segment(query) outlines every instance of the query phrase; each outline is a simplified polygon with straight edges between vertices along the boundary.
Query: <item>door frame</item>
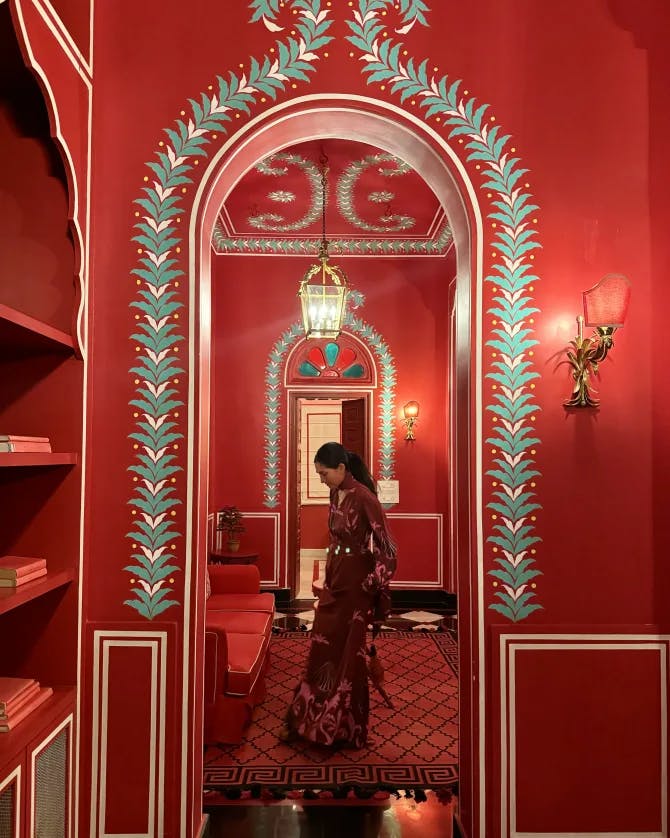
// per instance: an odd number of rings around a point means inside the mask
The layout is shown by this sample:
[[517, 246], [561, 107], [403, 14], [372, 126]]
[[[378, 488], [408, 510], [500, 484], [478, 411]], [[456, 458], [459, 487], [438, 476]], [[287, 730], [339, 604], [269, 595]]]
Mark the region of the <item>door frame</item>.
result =
[[370, 461], [374, 450], [373, 441], [373, 396], [374, 388], [356, 389], [338, 385], [330, 385], [322, 389], [286, 387], [287, 422], [286, 427], [287, 451], [287, 470], [286, 527], [286, 584], [292, 600], [298, 591], [300, 556], [300, 504], [298, 500], [298, 453], [299, 399], [326, 399], [343, 401], [349, 399], [364, 399], [365, 405], [366, 451]]

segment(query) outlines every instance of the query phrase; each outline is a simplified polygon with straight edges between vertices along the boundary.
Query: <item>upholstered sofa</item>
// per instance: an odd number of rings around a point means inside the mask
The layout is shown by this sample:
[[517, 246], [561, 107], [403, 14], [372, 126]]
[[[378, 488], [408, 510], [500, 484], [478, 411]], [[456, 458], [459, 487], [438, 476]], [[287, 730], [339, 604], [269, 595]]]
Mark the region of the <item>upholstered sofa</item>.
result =
[[206, 603], [205, 630], [205, 682], [204, 737], [206, 744], [237, 744], [243, 740], [245, 728], [251, 720], [253, 707], [265, 698], [265, 675], [269, 661], [269, 647], [274, 616], [274, 595], [260, 592], [260, 573], [255, 565], [219, 565], [209, 564], [208, 572], [211, 591]]

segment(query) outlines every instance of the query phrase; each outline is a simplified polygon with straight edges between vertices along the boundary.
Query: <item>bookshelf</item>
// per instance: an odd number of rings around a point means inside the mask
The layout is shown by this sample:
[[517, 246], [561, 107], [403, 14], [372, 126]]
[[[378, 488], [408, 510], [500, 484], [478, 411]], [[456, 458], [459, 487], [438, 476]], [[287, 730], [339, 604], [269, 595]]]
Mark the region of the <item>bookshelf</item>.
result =
[[0, 225], [4, 233], [0, 246], [0, 434], [49, 437], [53, 452], [0, 452], [0, 554], [45, 558], [47, 575], [14, 588], [0, 588], [0, 636], [6, 639], [0, 653], [0, 675], [34, 679], [55, 692], [10, 732], [0, 732], [0, 812], [11, 817], [16, 835], [37, 834], [35, 823], [46, 815], [63, 825], [62, 834], [69, 834], [72, 796], [71, 780], [78, 674], [79, 618], [84, 368], [74, 330], [78, 304], [74, 274], [81, 259], [70, 236], [68, 181], [59, 152], [52, 139], [45, 102], [34, 78], [24, 66], [7, 5], [0, 3], [0, 72], [6, 84], [0, 85], [0, 147], [11, 165], [0, 170]]

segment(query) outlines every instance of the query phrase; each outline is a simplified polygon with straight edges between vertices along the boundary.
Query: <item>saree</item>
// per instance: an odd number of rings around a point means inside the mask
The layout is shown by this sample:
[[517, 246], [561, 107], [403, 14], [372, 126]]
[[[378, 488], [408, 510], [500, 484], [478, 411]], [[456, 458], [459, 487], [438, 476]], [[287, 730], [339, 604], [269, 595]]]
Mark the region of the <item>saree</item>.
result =
[[[384, 513], [376, 495], [347, 472], [340, 488], [331, 490], [329, 517], [330, 542], [327, 556], [324, 587], [318, 601], [304, 676], [296, 688], [287, 713], [287, 729], [301, 738], [321, 745], [360, 748], [367, 744], [369, 707], [368, 673], [366, 655], [366, 633], [369, 622], [380, 623], [390, 611], [389, 584], [396, 567], [395, 547], [389, 534]], [[338, 505], [339, 491], [345, 493]]]

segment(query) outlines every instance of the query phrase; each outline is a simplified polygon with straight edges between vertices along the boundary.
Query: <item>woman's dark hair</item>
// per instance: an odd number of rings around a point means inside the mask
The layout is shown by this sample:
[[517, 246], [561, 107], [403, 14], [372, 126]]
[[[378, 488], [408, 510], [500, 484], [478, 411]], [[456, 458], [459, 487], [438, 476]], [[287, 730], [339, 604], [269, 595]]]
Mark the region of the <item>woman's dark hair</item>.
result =
[[329, 442], [322, 445], [318, 450], [314, 458], [314, 463], [319, 463], [325, 467], [335, 469], [342, 463], [357, 481], [363, 484], [376, 495], [377, 491], [374, 480], [362, 459], [356, 453], [347, 451], [339, 442]]

